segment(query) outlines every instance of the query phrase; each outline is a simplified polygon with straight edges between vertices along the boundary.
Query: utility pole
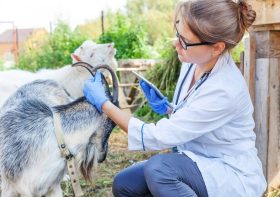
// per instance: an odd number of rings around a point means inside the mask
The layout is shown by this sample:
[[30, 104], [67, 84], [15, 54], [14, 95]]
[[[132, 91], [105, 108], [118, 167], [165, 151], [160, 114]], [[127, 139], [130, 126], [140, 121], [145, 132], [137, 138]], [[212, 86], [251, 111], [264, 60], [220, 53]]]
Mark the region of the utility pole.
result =
[[15, 50], [14, 54], [15, 58], [15, 62], [17, 63], [18, 62], [19, 50], [19, 43], [18, 28], [16, 27], [14, 27], [14, 36]]
[[102, 36], [104, 33], [104, 12], [102, 9], [101, 14], [101, 24], [102, 32]]
[[50, 36], [52, 34], [53, 30], [52, 21], [50, 21], [49, 26], [50, 29], [49, 30]]

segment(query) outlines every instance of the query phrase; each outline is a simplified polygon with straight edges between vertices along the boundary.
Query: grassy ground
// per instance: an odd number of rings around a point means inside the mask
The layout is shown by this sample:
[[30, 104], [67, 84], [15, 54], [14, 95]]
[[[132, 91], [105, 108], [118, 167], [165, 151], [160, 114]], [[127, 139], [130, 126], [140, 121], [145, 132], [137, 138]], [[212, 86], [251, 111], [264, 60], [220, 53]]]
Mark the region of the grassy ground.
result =
[[272, 191], [267, 193], [266, 196], [267, 197], [280, 197], [280, 189], [276, 189]]
[[[140, 151], [135, 152], [127, 151], [127, 137], [125, 133], [119, 130], [115, 130], [110, 137], [109, 144], [109, 151], [108, 155], [106, 159], [103, 163], [99, 165], [98, 170], [95, 177], [94, 182], [90, 183], [83, 180], [81, 180], [81, 184], [84, 192], [86, 193], [85, 197], [112, 197], [111, 189], [112, 183], [113, 178], [116, 173], [122, 169], [136, 162], [146, 159], [157, 153], [155, 152], [138, 152]], [[70, 182], [63, 182], [62, 185], [65, 197], [74, 197], [71, 187]], [[280, 189], [275, 189], [264, 196], [266, 197], [280, 197]]]

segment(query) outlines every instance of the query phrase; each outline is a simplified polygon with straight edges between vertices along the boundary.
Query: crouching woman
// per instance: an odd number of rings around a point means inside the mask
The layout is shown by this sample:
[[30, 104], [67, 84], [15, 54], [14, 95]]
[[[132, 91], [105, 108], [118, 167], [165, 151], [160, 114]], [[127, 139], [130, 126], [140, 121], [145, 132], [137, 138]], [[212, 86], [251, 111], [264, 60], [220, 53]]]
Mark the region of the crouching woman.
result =
[[266, 183], [255, 146], [254, 121], [252, 117], [253, 108], [247, 86], [242, 75], [236, 66], [228, 51], [238, 44], [242, 38], [246, 29], [252, 24], [255, 19], [256, 14], [249, 5], [242, 1], [237, 3], [231, 0], [193, 0], [180, 3], [177, 8], [174, 26], [176, 32], [177, 40], [175, 44], [182, 67], [171, 106], [165, 98], [161, 99], [147, 83], [140, 80], [140, 84], [152, 110], [160, 114], [169, 114], [169, 118], [163, 118], [156, 123], [146, 123], [123, 112], [108, 100], [102, 86], [99, 73], [85, 84], [84, 91], [86, 98], [102, 112], [106, 114], [128, 134], [129, 150], [158, 150], [175, 147], [178, 152], [157, 155], [143, 162], [138, 163], [123, 170], [116, 175], [113, 185], [113, 192], [116, 197], [135, 197], [139, 196], [172, 197], [182, 196], [195, 197], [260, 197], [266, 189]]

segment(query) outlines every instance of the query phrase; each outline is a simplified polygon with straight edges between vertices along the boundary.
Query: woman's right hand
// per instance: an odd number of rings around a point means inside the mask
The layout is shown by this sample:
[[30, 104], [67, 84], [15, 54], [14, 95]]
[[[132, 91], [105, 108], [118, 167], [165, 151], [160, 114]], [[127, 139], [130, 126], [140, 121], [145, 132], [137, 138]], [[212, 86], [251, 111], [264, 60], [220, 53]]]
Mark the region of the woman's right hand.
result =
[[167, 97], [162, 98], [157, 95], [157, 94], [152, 87], [149, 86], [145, 81], [141, 80], [140, 80], [139, 84], [143, 91], [145, 96], [147, 99], [150, 106], [153, 111], [161, 115], [167, 114], [169, 108], [168, 103]]
[[96, 107], [99, 112], [102, 113], [102, 105], [109, 99], [106, 94], [102, 83], [101, 72], [99, 71], [97, 71], [94, 77], [93, 77], [85, 82], [85, 84], [83, 90], [84, 95], [89, 102]]

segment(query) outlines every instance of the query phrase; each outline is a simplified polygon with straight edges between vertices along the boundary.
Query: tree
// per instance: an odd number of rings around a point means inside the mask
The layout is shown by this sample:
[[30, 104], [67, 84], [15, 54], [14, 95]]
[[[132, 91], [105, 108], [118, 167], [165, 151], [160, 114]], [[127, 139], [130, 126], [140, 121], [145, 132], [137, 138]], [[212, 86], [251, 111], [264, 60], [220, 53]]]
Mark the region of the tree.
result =
[[151, 54], [151, 46], [149, 49], [149, 47], [146, 40], [147, 36], [145, 32], [141, 26], [133, 26], [131, 25], [131, 21], [125, 16], [119, 13], [114, 17], [115, 20], [111, 25], [109, 29], [102, 35], [100, 37], [98, 41], [98, 42], [103, 43], [115, 42], [115, 47], [117, 50], [116, 58], [118, 59], [135, 58], [149, 58]]
[[145, 29], [147, 31], [149, 44], [153, 45], [159, 42], [160, 44], [162, 43], [158, 41], [168, 37], [174, 37], [173, 25], [174, 17], [174, 13], [175, 7], [178, 1], [179, 0], [167, 0], [169, 1], [163, 0], [127, 0], [127, 13], [129, 18], [136, 24], [141, 24]]

